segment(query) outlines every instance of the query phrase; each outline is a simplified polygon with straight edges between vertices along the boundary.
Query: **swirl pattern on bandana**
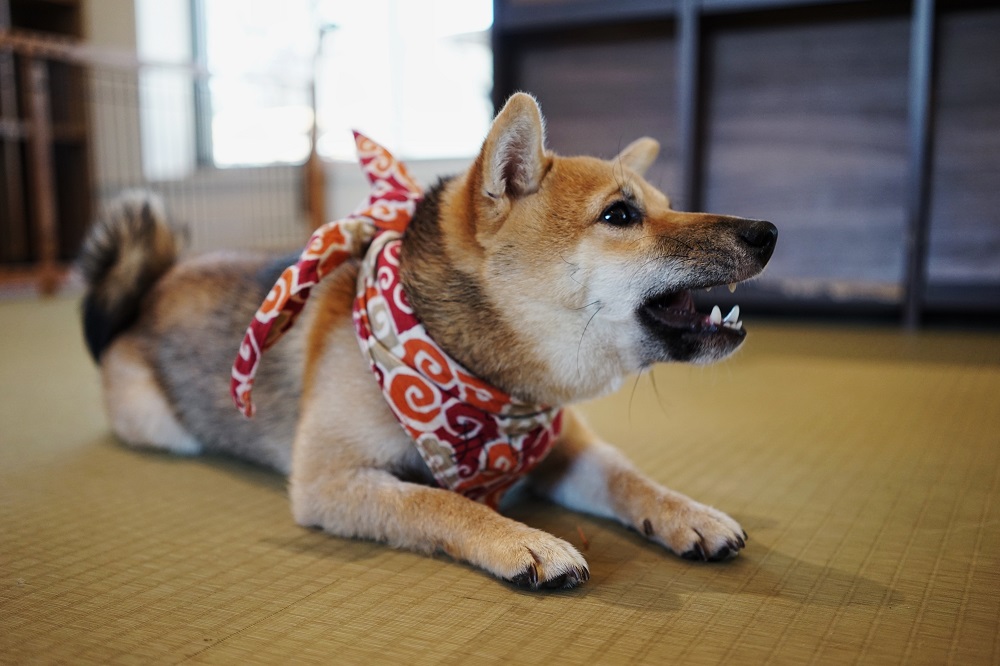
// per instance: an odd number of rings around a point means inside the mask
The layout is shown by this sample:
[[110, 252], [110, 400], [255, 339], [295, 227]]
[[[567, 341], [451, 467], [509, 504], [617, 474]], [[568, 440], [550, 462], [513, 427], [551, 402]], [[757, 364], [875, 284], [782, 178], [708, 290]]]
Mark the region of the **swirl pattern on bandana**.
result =
[[294, 323], [304, 307], [313, 286], [347, 260], [363, 257], [353, 315], [358, 340], [393, 414], [407, 432], [439, 485], [496, 508], [504, 492], [520, 477], [541, 462], [557, 438], [562, 425], [559, 409], [522, 403], [475, 377], [436, 345], [413, 313], [399, 278], [400, 240], [423, 194], [405, 168], [388, 151], [359, 133], [355, 134], [360, 163], [372, 186], [368, 201], [348, 217], [317, 228], [296, 263], [284, 271], [249, 324], [231, 372], [231, 395], [239, 411], [249, 419], [255, 412], [251, 392], [263, 352], [275, 344]]
[[410, 306], [399, 279], [400, 233], [386, 232], [376, 236], [361, 267], [353, 317], [360, 346], [367, 356], [389, 407], [410, 436], [438, 484], [495, 508], [506, 490], [543, 460], [559, 434], [562, 413], [557, 409], [523, 403], [474, 376], [445, 353], [429, 336]]

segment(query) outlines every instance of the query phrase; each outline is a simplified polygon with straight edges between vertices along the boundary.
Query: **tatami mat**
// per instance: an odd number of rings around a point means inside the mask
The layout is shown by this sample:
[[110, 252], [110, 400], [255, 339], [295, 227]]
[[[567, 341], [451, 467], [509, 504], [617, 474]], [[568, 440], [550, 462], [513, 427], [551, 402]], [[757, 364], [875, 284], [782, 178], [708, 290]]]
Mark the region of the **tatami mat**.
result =
[[651, 476], [733, 514], [752, 536], [741, 558], [728, 564], [694, 564], [675, 558], [609, 522], [582, 517], [523, 497], [508, 513], [577, 544], [591, 564], [592, 579], [578, 590], [535, 594], [518, 591], [443, 556], [432, 558], [303, 530], [292, 523], [281, 477], [231, 461], [179, 459], [127, 450], [110, 437], [101, 409], [97, 377], [80, 340], [74, 301], [0, 303], [0, 663], [402, 663], [423, 664], [816, 663], [997, 664], [1000, 653], [1000, 335], [927, 332], [910, 336], [893, 329], [750, 323], [746, 349], [730, 362], [706, 368], [663, 367], [586, 408], [598, 430], [626, 450]]

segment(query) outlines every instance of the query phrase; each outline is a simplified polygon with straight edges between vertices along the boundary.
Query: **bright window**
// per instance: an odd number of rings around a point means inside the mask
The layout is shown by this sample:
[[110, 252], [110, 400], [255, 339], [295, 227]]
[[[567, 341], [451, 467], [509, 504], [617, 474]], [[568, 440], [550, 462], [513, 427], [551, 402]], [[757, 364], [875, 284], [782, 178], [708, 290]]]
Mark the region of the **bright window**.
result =
[[210, 129], [207, 151], [216, 166], [305, 161], [312, 122], [311, 81], [315, 70], [320, 156], [337, 159], [354, 159], [351, 129], [358, 129], [407, 159], [464, 157], [475, 155], [488, 127], [491, 115], [492, 58], [489, 43], [492, 9], [491, 0], [281, 0], [200, 0], [204, 55], [210, 73], [208, 102], [199, 114]]

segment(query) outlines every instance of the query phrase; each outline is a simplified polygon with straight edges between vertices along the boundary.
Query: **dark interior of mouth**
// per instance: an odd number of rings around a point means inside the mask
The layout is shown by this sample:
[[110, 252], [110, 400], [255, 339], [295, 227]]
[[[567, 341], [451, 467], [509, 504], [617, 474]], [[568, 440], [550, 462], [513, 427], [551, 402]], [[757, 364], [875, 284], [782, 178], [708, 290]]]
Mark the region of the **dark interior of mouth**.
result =
[[720, 313], [715, 313], [715, 322], [712, 314], [706, 314], [697, 311], [691, 290], [681, 290], [664, 294], [651, 298], [644, 306], [647, 315], [660, 325], [675, 329], [710, 332], [721, 331], [743, 335], [742, 324], [739, 320], [739, 311], [737, 307], [723, 320]]
[[710, 324], [708, 316], [696, 312], [692, 293], [688, 290], [681, 291], [668, 293], [654, 298], [647, 302], [645, 309], [661, 324], [675, 328], [687, 328], [705, 326]]

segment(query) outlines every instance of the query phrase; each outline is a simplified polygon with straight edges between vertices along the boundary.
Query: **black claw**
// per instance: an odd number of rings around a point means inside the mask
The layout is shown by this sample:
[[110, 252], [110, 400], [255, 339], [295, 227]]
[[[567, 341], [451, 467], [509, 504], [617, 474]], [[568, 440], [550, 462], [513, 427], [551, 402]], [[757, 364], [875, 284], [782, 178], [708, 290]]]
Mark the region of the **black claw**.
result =
[[550, 585], [546, 585], [549, 587], [573, 588], [589, 580], [590, 576], [589, 569], [585, 568], [578, 568], [566, 573], [550, 582], [558, 581], [558, 584]]
[[522, 572], [509, 579], [508, 582], [520, 588], [533, 590], [544, 589], [569, 589], [589, 580], [590, 574], [588, 568], [574, 569], [548, 580], [538, 581], [537, 567], [530, 566]]
[[742, 534], [744, 541], [749, 541], [749, 537], [745, 530], [743, 530]]
[[696, 548], [701, 555], [702, 561], [709, 561], [708, 551], [704, 536], [697, 529], [693, 529], [698, 536], [699, 540], [696, 544]]
[[681, 554], [681, 557], [688, 560], [697, 561], [710, 561], [701, 542], [696, 542], [691, 549]]
[[532, 589], [536, 589], [538, 585], [537, 572], [536, 568], [533, 565], [528, 567], [523, 571], [510, 579], [509, 582], [521, 588]]
[[699, 538], [690, 549], [680, 554], [682, 558], [689, 560], [711, 562], [725, 561], [737, 556], [740, 550], [746, 546], [746, 537], [744, 532], [742, 537], [738, 535], [727, 539], [725, 544], [714, 552], [710, 550], [701, 532], [696, 529], [692, 528]]
[[568, 589], [587, 582], [590, 578], [590, 570], [585, 567], [582, 569], [574, 569], [543, 583], [545, 587], [549, 589], [563, 588]]

